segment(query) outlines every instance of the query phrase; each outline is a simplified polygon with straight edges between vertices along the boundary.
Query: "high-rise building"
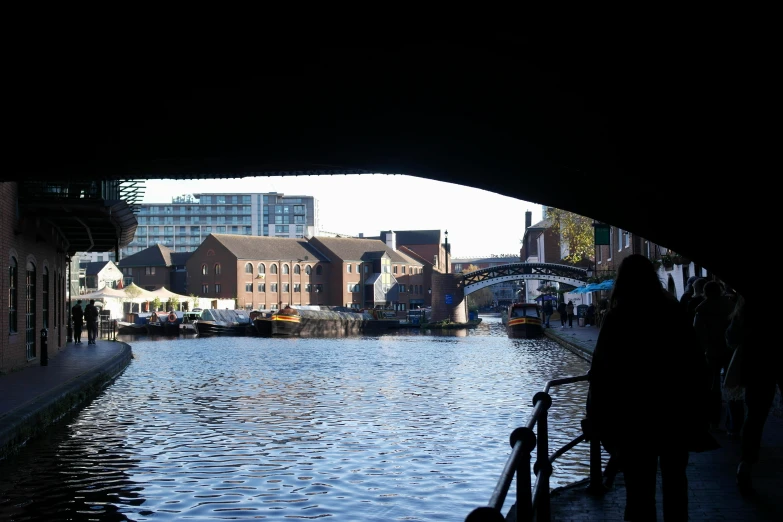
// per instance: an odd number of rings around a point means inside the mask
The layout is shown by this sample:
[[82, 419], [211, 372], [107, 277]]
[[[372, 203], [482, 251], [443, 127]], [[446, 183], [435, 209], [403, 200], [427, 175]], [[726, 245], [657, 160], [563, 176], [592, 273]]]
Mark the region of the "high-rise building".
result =
[[272, 192], [268, 193], [203, 193], [173, 197], [171, 203], [142, 203], [137, 214], [138, 226], [132, 242], [121, 251], [123, 256], [137, 253], [152, 245], [161, 244], [176, 252], [193, 252], [210, 233], [296, 238], [308, 238], [314, 236], [318, 227], [318, 203], [315, 197]]

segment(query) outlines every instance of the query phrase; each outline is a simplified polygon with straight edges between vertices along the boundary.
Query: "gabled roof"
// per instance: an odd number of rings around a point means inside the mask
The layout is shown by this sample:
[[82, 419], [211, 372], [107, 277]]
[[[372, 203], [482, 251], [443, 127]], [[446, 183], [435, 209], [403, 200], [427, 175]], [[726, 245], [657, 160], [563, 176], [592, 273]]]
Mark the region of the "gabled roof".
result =
[[111, 261], [99, 261], [95, 262], [79, 263], [80, 269], [85, 269], [85, 275], [96, 275], [100, 273], [106, 266], [110, 264], [115, 264]]
[[177, 266], [184, 266], [189, 258], [192, 254], [192, 252], [171, 252], [171, 264]]
[[312, 241], [319, 242], [332, 251], [341, 259], [347, 261], [368, 261], [379, 258], [385, 253], [391, 258], [392, 262], [416, 265], [421, 265], [421, 262], [398, 251], [392, 249], [383, 242], [377, 239], [355, 238], [347, 238], [315, 237]]
[[239, 259], [288, 260], [319, 262], [330, 262], [329, 258], [320, 252], [305, 239], [258, 236], [249, 236], [229, 234], [211, 234], [214, 238]]
[[529, 228], [532, 229], [546, 229], [551, 227], [552, 225], [551, 221], [547, 219], [543, 219], [537, 223], [530, 226]]
[[155, 244], [141, 251], [126, 257], [121, 260], [118, 264], [121, 268], [126, 267], [136, 267], [159, 266], [167, 267], [172, 265], [171, 257], [172, 253], [171, 249], [163, 245]]
[[[438, 245], [441, 240], [441, 230], [416, 230], [414, 231], [395, 231], [395, 240], [398, 245]], [[387, 232], [382, 232], [380, 237], [383, 237]]]
[[419, 254], [404, 245], [399, 247], [399, 251], [403, 254], [408, 256], [418, 261], [424, 265], [434, 266], [433, 262], [425, 259]]

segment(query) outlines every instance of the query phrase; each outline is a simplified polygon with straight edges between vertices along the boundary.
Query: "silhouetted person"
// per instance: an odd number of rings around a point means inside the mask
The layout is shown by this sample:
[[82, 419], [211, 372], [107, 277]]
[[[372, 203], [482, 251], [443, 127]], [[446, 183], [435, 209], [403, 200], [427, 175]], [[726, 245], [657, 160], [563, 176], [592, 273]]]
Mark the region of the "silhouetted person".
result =
[[706, 363], [693, 327], [680, 303], [664, 289], [650, 260], [634, 253], [622, 260], [598, 337], [591, 366], [587, 411], [592, 428], [612, 457], [617, 458], [625, 476], [626, 490], [625, 521], [656, 520], [656, 478], [659, 460], [661, 469], [664, 519], [670, 521], [688, 519], [688, 491], [686, 471], [689, 451], [702, 451], [718, 447], [717, 442], [709, 435], [705, 413], [706, 395]]
[[545, 295], [543, 305], [543, 310], [545, 327], [548, 328], [550, 327], [550, 318], [554, 311], [553, 306], [551, 300], [547, 300]]
[[743, 494], [752, 493], [752, 468], [759, 460], [762, 433], [778, 387], [783, 394], [783, 354], [777, 345], [767, 342], [752, 342], [750, 333], [746, 336], [745, 331], [749, 329], [759, 331], [753, 323], [759, 317], [753, 306], [747, 305], [743, 296], [739, 296], [726, 333], [727, 345], [741, 349], [742, 360], [740, 384], [745, 387], [745, 398], [746, 416], [742, 430], [741, 453], [741, 461], [737, 470], [737, 484]]
[[692, 322], [695, 316], [695, 312], [696, 308], [705, 298], [703, 291], [705, 285], [707, 281], [705, 278], [698, 278], [693, 284], [693, 295], [690, 299], [687, 304], [687, 309], [691, 322]]
[[561, 323], [561, 329], [565, 328], [565, 327], [567, 320], [567, 314], [566, 305], [564, 301], [561, 301], [558, 305], [557, 311], [558, 311], [560, 317]]
[[726, 309], [725, 302], [721, 295], [722, 291], [721, 285], [716, 281], [709, 281], [704, 286], [704, 300], [695, 309], [694, 325], [707, 361], [709, 373], [710, 401], [709, 410], [709, 420], [712, 428], [717, 430], [722, 416], [723, 400], [721, 385], [721, 370], [727, 367], [729, 360], [729, 352], [725, 338], [725, 333], [729, 323], [729, 310]]
[[88, 344], [96, 344], [98, 329], [98, 319], [99, 313], [93, 298], [85, 308], [84, 313], [84, 318], [87, 324]]
[[574, 307], [572, 300], [569, 300], [568, 304], [566, 305], [566, 309], [568, 320], [568, 325], [571, 329], [573, 327]]
[[586, 324], [591, 326], [595, 324], [595, 306], [592, 302], [588, 307], [586, 311]]
[[683, 294], [680, 298], [680, 302], [683, 306], [683, 310], [687, 310], [689, 302], [693, 295], [694, 290], [693, 287], [693, 283], [699, 278], [695, 276], [690, 276], [687, 281]]
[[71, 315], [73, 323], [74, 335], [74, 344], [81, 344], [81, 336], [83, 327], [84, 313], [81, 305], [82, 301], [81, 300], [77, 300], [75, 305], [71, 308]]

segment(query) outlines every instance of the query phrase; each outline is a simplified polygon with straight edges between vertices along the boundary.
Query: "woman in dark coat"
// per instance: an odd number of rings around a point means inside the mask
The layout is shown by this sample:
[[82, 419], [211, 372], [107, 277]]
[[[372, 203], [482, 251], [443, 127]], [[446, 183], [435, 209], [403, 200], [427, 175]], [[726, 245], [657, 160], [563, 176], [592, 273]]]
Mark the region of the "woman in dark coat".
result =
[[611, 455], [619, 460], [626, 481], [626, 501], [625, 520], [656, 520], [655, 494], [657, 469], [660, 460], [663, 495], [664, 520], [688, 520], [688, 498], [686, 470], [689, 452], [716, 448], [717, 444], [709, 434], [705, 415], [707, 371], [705, 358], [687, 315], [676, 299], [664, 290], [652, 264], [646, 257], [634, 253], [622, 261], [598, 338], [591, 366], [587, 411], [592, 428]]

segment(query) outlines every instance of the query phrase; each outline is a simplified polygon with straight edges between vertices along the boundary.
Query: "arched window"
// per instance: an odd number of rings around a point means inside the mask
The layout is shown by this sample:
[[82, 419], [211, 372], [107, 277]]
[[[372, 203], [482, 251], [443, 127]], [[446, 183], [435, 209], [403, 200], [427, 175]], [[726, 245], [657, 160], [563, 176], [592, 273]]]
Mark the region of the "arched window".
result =
[[272, 264], [270, 267], [270, 271], [272, 274], [276, 274], [278, 273], [277, 266], [278, 265]]
[[214, 266], [214, 274], [216, 275], [220, 275], [221, 271], [221, 265], [218, 263], [217, 262]]
[[265, 274], [265, 266], [263, 263], [259, 263], [258, 266], [258, 273], [261, 274]]
[[26, 354], [28, 360], [32, 359], [36, 357], [36, 270], [35, 266], [32, 262], [28, 262], [26, 269]]
[[49, 329], [49, 271], [48, 267], [44, 267], [42, 277], [42, 327]]
[[316, 268], [316, 275], [322, 275], [322, 267], [321, 265], [317, 265]]
[[306, 275], [311, 275], [311, 272], [312, 270], [310, 265], [308, 265], [305, 267], [305, 271]]
[[205, 264], [203, 264], [201, 268], [201, 271], [202, 275], [208, 275], [208, 266]]
[[18, 304], [17, 300], [18, 274], [18, 265], [17, 260], [13, 257], [11, 257], [9, 267], [9, 333], [17, 333], [17, 322], [18, 318], [17, 316]]
[[253, 267], [252, 263], [246, 263], [245, 268], [245, 273], [252, 274], [253, 272]]
[[298, 265], [294, 265], [294, 274], [300, 274], [301, 272], [300, 265], [296, 264]]
[[283, 274], [288, 274], [290, 273], [290, 269], [288, 264], [284, 264], [282, 267], [283, 269]]

